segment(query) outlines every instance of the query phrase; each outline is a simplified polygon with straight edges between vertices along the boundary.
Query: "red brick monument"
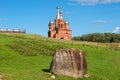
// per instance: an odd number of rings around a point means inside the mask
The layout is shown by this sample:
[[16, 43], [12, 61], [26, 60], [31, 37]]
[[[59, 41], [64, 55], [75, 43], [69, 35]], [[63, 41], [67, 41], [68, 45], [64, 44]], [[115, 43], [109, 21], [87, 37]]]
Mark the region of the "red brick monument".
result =
[[57, 8], [58, 12], [55, 20], [53, 22], [52, 19], [49, 23], [48, 37], [53, 38], [60, 39], [71, 40], [71, 34], [72, 32], [69, 28], [69, 22], [68, 21], [63, 19], [62, 15], [62, 11], [60, 7], [58, 6]]

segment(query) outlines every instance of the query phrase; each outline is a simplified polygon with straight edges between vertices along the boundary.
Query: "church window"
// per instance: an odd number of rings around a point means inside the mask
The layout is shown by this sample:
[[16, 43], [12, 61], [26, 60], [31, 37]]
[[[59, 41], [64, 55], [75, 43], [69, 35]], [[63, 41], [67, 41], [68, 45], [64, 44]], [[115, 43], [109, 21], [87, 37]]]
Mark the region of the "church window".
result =
[[61, 28], [63, 28], [63, 24], [61, 24]]
[[59, 23], [59, 27], [60, 29], [60, 25]]

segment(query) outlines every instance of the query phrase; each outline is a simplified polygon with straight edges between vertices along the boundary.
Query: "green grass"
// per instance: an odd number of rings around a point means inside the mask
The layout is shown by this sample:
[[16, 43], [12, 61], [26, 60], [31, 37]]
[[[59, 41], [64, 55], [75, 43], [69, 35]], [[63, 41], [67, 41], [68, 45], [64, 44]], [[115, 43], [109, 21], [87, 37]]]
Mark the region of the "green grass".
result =
[[90, 76], [91, 77], [87, 78], [75, 79], [70, 77], [57, 75], [55, 80], [120, 80], [120, 49], [118, 49], [112, 48], [103, 44], [99, 44], [102, 46], [98, 46], [91, 44], [86, 44], [78, 42], [73, 42], [61, 40], [56, 40], [47, 38], [37, 35], [27, 35], [9, 34], [0, 34], [0, 74], [4, 76], [4, 80], [48, 80], [48, 79], [51, 75], [46, 72], [50, 69], [49, 68], [52, 58], [51, 53], [52, 55], [52, 51], [63, 48], [76, 48], [82, 50], [86, 53], [85, 56], [87, 60], [88, 66], [88, 71], [87, 71]]

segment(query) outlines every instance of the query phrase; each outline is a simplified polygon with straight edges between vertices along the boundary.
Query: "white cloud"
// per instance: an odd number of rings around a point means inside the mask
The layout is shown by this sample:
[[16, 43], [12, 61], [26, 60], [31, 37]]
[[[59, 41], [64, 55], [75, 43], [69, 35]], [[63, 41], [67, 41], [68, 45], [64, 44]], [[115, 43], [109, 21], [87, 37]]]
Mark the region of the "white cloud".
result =
[[113, 33], [119, 33], [120, 31], [120, 27], [116, 27], [114, 31], [113, 29]]
[[120, 2], [120, 0], [101, 0], [101, 3], [105, 4], [110, 3], [116, 3]]
[[102, 4], [115, 3], [120, 3], [120, 0], [68, 0], [73, 3], [74, 2], [78, 3], [82, 5], [91, 5]]
[[75, 2], [80, 4], [83, 5], [93, 5], [97, 4], [99, 0], [70, 0], [71, 2]]
[[93, 22], [98, 23], [107, 23], [107, 21], [105, 20], [96, 20]]

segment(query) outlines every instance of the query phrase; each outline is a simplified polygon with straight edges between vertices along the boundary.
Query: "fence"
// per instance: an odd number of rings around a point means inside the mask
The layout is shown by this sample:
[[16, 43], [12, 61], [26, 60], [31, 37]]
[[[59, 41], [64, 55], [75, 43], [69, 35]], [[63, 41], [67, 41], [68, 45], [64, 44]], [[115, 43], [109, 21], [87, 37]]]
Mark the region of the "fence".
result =
[[4, 28], [0, 28], [0, 32], [5, 33], [26, 33], [26, 30], [24, 29], [12, 29]]

